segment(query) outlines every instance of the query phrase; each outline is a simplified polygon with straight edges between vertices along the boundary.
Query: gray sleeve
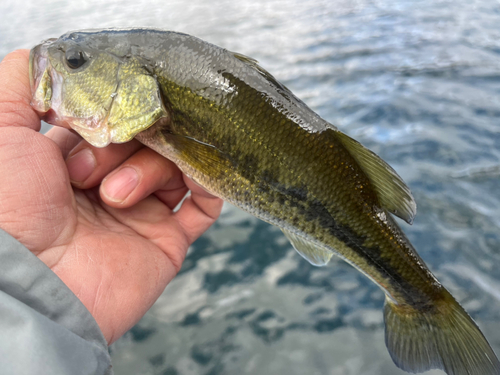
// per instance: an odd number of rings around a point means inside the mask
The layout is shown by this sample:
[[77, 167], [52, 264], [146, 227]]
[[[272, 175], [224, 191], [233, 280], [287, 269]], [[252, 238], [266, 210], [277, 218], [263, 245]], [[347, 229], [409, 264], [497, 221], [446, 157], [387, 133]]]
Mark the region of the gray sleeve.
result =
[[20, 243], [1, 229], [0, 231], [0, 374], [39, 374], [66, 375], [93, 374], [91, 375], [112, 374], [111, 362], [106, 341], [93, 317], [80, 301], [60, 279], [42, 262]]

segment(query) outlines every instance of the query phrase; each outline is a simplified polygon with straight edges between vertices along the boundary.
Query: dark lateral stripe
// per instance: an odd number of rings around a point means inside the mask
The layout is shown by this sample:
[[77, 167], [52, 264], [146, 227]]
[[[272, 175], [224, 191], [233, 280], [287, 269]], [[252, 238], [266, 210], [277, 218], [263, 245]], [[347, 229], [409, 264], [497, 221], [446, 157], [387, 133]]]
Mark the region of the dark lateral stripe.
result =
[[423, 296], [422, 291], [413, 285], [400, 274], [391, 264], [391, 258], [381, 256], [382, 250], [378, 247], [370, 247], [364, 246], [367, 236], [357, 235], [349, 226], [338, 223], [330, 213], [326, 206], [318, 200], [314, 200], [308, 199], [307, 187], [285, 187], [281, 184], [275, 183], [270, 187], [268, 182], [259, 184], [259, 187], [262, 191], [266, 190], [272, 196], [272, 189], [278, 197], [278, 201], [281, 203], [288, 201], [290, 205], [299, 209], [300, 215], [304, 217], [290, 224], [297, 225], [301, 220], [310, 221], [315, 221], [323, 228], [327, 229], [330, 234], [340, 240], [358, 256], [368, 260], [368, 263], [389, 281], [392, 287], [396, 290], [407, 296], [407, 303], [412, 305], [427, 304], [429, 301]]

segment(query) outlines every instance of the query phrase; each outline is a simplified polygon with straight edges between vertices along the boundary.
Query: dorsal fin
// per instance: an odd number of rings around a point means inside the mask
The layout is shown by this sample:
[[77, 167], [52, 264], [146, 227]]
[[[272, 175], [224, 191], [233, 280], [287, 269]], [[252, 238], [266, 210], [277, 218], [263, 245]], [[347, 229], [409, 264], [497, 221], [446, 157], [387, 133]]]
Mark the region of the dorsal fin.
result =
[[278, 81], [276, 79], [272, 74], [259, 65], [258, 61], [252, 58], [242, 54], [234, 52], [230, 52], [233, 56], [247, 65], [251, 68], [255, 70], [260, 74], [267, 80], [271, 82], [277, 87], [284, 91], [288, 92], [293, 95], [290, 90]]
[[318, 246], [315, 244], [285, 229], [281, 228], [281, 229], [287, 238], [291, 243], [297, 252], [304, 258], [312, 264], [316, 266], [323, 266], [327, 264], [330, 260], [334, 253], [331, 251]]
[[253, 58], [237, 52], [229, 52], [235, 57], [241, 61], [242, 61], [248, 64], [248, 65], [257, 66], [260, 68], [260, 67], [257, 60]]
[[369, 179], [372, 183], [382, 207], [383, 208], [411, 224], [416, 214], [416, 204], [409, 188], [404, 182], [394, 169], [390, 166], [377, 155], [356, 141], [338, 130], [337, 135], [344, 146], [348, 149], [352, 156], [358, 163]]

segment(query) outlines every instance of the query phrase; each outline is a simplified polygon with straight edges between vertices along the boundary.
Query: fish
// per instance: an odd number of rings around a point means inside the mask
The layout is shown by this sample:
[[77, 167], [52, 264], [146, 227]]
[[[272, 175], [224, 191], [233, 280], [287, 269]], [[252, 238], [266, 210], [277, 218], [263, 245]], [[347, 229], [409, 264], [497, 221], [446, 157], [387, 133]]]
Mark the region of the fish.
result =
[[46, 39], [30, 51], [30, 82], [33, 95], [32, 106], [55, 125], [68, 124], [93, 146], [104, 147], [111, 143], [121, 143], [136, 139], [175, 163], [183, 173], [212, 194], [281, 229], [298, 253], [313, 265], [325, 266], [334, 254], [352, 265], [379, 286], [385, 294], [384, 317], [386, 346], [395, 365], [408, 372], [416, 373], [435, 368], [444, 370], [448, 375], [500, 375], [500, 362], [478, 326], [427, 267], [398, 225], [393, 215], [411, 224], [416, 214], [416, 203], [409, 188], [393, 168], [374, 153], [319, 116], [252, 58], [214, 45], [187, 34], [156, 29], [134, 28], [71, 31], [58, 38]]

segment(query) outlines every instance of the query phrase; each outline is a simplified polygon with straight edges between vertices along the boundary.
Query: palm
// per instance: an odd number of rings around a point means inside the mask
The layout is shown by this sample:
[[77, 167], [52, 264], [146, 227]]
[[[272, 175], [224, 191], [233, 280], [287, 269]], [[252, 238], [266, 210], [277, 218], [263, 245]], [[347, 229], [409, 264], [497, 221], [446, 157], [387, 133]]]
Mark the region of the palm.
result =
[[[0, 113], [4, 114], [0, 127], [0, 227], [15, 237], [52, 269], [80, 299], [96, 319], [108, 341], [114, 341], [139, 319], [156, 299], [181, 266], [188, 247], [215, 219], [220, 211], [221, 203], [187, 180], [173, 164], [135, 143], [94, 151], [98, 163], [92, 175], [79, 185], [86, 190], [72, 188], [65, 159], [71, 149], [89, 147], [65, 129], [53, 129], [46, 137], [30, 129], [39, 128], [39, 119], [29, 106], [29, 87], [18, 84], [21, 88], [8, 93], [10, 101], [0, 99]], [[124, 202], [112, 202], [98, 190], [102, 180], [124, 161], [141, 172], [141, 183]], [[25, 53], [20, 59], [23, 64], [17, 64], [18, 81], [26, 80], [27, 61]], [[174, 213], [173, 209], [185, 194], [189, 187], [193, 193], [183, 204], [180, 210]]]

